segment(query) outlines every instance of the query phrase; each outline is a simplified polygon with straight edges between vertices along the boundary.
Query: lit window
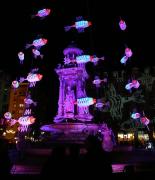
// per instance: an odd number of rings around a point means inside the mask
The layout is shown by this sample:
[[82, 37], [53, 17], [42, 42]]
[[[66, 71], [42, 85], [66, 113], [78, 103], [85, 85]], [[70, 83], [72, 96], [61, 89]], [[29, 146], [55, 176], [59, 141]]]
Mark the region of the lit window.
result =
[[19, 104], [19, 107], [24, 107], [24, 104]]
[[23, 113], [23, 110], [19, 110], [19, 114]]

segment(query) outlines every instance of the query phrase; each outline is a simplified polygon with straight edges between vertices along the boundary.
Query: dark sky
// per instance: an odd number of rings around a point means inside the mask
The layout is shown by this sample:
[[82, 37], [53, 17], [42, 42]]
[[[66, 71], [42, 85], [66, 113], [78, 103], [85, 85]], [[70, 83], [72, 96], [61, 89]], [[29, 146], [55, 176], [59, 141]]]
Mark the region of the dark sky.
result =
[[[3, 47], [1, 54], [1, 63], [0, 67], [6, 69], [17, 76], [22, 72], [24, 73], [30, 69], [34, 65], [38, 66], [46, 71], [46, 68], [52, 70], [58, 63], [63, 62], [63, 50], [71, 41], [75, 41], [79, 47], [83, 49], [86, 54], [94, 54], [98, 56], [105, 56], [106, 60], [104, 67], [116, 69], [124, 66], [120, 64], [120, 59], [124, 53], [125, 45], [131, 48], [133, 52], [133, 56], [126, 66], [133, 66], [137, 65], [144, 66], [153, 64], [154, 56], [154, 28], [153, 3], [147, 1], [143, 2], [139, 1], [117, 1], [85, 0], [72, 1], [70, 0], [25, 0], [19, 1], [15, 0], [10, 2], [6, 1], [2, 4], [1, 26], [3, 33], [1, 34]], [[31, 50], [25, 50], [24, 48], [27, 43], [30, 43], [39, 36], [47, 38], [49, 42], [47, 46], [43, 47], [44, 59], [41, 63], [40, 60], [35, 60], [32, 56]], [[68, 32], [64, 32], [64, 26], [67, 25], [73, 24], [77, 16], [82, 16], [86, 19], [92, 21], [93, 26], [85, 30], [85, 33], [79, 34], [74, 28]], [[43, 20], [39, 20], [39, 18], [31, 19], [31, 15], [35, 14], [37, 10], [48, 7], [54, 11], [50, 16]], [[17, 54], [20, 50], [25, 52], [25, 64], [21, 67], [18, 60]], [[120, 30], [118, 24], [121, 16], [127, 23], [127, 30], [124, 32]]]

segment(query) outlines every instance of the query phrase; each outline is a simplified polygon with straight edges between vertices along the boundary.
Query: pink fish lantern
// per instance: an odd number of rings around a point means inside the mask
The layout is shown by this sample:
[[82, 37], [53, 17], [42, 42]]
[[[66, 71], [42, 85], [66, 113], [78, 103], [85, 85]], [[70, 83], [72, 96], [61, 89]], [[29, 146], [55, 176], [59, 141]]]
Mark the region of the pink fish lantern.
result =
[[119, 25], [120, 29], [124, 31], [126, 28], [127, 27], [125, 21], [124, 20], [120, 20], [119, 23]]
[[150, 120], [146, 117], [142, 117], [141, 120], [142, 123], [147, 126], [150, 122]]
[[39, 38], [41, 39], [37, 39], [33, 41], [33, 46], [38, 47], [39, 47], [43, 46], [47, 44], [48, 40], [44, 38]]
[[36, 58], [40, 56], [41, 60], [43, 57], [43, 56], [40, 52], [40, 51], [36, 49], [32, 49], [32, 53], [34, 54], [34, 58]]
[[20, 125], [27, 126], [34, 123], [36, 118], [35, 118], [32, 116], [23, 116], [19, 118], [18, 121]]
[[133, 54], [131, 49], [130, 48], [126, 48], [125, 51], [126, 58], [127, 56], [128, 58], [132, 56], [132, 54]]
[[13, 88], [17, 89], [19, 86], [19, 82], [15, 80], [12, 82], [12, 84]]
[[27, 77], [27, 79], [29, 82], [33, 82], [40, 81], [42, 79], [43, 75], [41, 74], [37, 74], [29, 73]]
[[137, 89], [138, 89], [140, 85], [138, 81], [136, 80], [132, 80], [133, 87]]
[[51, 13], [51, 9], [41, 9], [43, 10], [39, 10], [37, 14], [35, 15], [39, 17], [44, 17], [49, 15]]
[[12, 116], [10, 112], [6, 112], [4, 115], [5, 118], [9, 120], [13, 117]]

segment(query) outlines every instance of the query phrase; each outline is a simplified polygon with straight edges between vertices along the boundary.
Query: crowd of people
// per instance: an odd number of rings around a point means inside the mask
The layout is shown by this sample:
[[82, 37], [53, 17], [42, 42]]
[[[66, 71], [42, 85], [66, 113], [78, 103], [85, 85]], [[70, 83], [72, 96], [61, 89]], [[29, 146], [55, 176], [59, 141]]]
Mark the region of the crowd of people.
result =
[[44, 166], [42, 170], [42, 176], [51, 176], [53, 177], [57, 176], [62, 175], [61, 172], [65, 172], [64, 176], [69, 177], [74, 175], [77, 177], [85, 176], [88, 177], [93, 175], [98, 176], [103, 175], [104, 173], [105, 176], [109, 175], [109, 177], [112, 173], [112, 169], [110, 157], [110, 152], [107, 152], [103, 150], [102, 143], [98, 138], [97, 136], [89, 135], [87, 139], [85, 145], [85, 152], [83, 153], [80, 152], [80, 146], [76, 144], [66, 145], [56, 146], [53, 150], [51, 155], [47, 162]]

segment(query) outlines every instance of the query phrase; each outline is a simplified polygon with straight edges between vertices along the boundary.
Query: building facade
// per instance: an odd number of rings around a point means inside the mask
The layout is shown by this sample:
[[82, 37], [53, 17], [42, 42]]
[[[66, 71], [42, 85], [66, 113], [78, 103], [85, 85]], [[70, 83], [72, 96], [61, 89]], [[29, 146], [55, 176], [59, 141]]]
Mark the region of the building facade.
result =
[[9, 103], [8, 111], [12, 114], [12, 118], [17, 119], [22, 116], [23, 116], [25, 110], [25, 106], [24, 99], [25, 99], [28, 92], [28, 83], [20, 83], [20, 86], [16, 89], [13, 88], [13, 86], [10, 90], [10, 94]]
[[1, 70], [0, 71], [0, 117], [2, 118], [4, 113], [7, 111], [8, 111], [9, 95], [10, 89], [11, 79], [10, 75], [9, 75], [5, 72]]

